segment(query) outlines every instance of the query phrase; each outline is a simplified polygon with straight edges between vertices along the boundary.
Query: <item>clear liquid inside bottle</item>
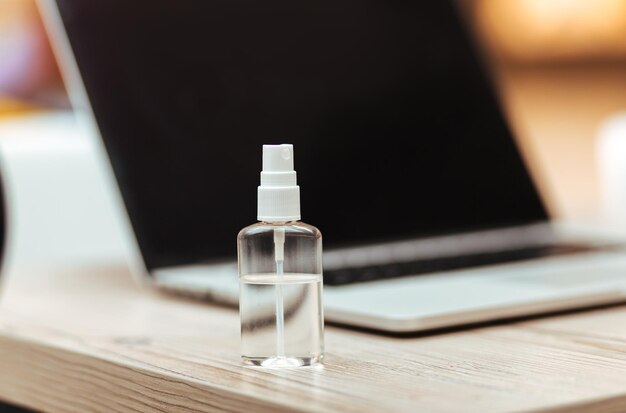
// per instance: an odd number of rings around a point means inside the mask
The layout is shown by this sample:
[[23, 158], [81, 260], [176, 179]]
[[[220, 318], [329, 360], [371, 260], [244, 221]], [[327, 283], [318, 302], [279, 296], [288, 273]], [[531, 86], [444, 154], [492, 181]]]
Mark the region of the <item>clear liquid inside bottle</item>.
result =
[[314, 227], [300, 222], [266, 223], [261, 222], [243, 229], [238, 236], [242, 359], [247, 364], [272, 367], [313, 365], [321, 362], [324, 354], [323, 332], [322, 275], [322, 244], [321, 233]]

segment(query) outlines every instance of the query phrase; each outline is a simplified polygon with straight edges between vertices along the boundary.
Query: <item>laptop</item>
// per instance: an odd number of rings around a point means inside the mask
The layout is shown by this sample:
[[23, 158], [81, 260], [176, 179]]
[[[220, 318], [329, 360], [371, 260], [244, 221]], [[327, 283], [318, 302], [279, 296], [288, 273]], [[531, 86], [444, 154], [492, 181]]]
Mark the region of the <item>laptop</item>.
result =
[[395, 333], [411, 332], [618, 302], [625, 300], [626, 258], [619, 240], [596, 232], [556, 224], [550, 218], [522, 156], [455, 1], [433, 0], [414, 2], [366, 0], [264, 1], [235, 0], [121, 1], [42, 0], [41, 7], [76, 111], [100, 143], [119, 205], [133, 239], [133, 267], [139, 281], [155, 289], [237, 305], [236, 233], [255, 221], [262, 143], [293, 143], [300, 187], [303, 220], [319, 227], [324, 237], [325, 318], [328, 322]]

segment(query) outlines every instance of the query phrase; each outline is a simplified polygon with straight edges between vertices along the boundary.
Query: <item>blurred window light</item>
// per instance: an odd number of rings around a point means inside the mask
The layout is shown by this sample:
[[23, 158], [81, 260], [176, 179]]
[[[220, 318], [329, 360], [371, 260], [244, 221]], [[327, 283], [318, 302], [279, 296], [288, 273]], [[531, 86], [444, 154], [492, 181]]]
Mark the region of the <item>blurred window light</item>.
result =
[[62, 86], [57, 68], [34, 0], [0, 0], [0, 94], [43, 103], [55, 103], [59, 100], [62, 93]]
[[626, 59], [626, 0], [476, 0], [474, 5], [475, 17], [486, 42], [497, 55], [514, 60], [527, 62], [581, 60]]

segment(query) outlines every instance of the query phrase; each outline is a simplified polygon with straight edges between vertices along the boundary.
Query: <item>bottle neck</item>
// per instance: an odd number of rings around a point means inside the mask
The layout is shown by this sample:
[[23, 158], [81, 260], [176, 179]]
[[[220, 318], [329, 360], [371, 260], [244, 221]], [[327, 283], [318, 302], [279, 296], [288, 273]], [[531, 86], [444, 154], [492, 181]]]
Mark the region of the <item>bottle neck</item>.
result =
[[301, 222], [297, 220], [283, 221], [267, 221], [261, 220], [260, 222], [264, 224], [278, 226], [282, 226], [296, 224], [294, 223]]

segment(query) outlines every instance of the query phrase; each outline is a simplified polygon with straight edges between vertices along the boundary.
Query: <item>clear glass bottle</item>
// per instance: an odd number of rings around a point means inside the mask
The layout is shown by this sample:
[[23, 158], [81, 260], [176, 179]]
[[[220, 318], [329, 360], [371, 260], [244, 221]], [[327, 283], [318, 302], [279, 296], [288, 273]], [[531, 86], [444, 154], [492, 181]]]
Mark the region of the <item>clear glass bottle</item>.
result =
[[258, 189], [258, 218], [260, 222], [242, 229], [237, 237], [240, 290], [240, 305], [242, 358], [245, 364], [269, 367], [287, 367], [306, 366], [321, 363], [324, 355], [323, 324], [322, 236], [318, 229], [300, 221], [299, 188], [296, 183], [296, 173], [293, 168], [293, 145], [263, 145], [263, 170], [261, 174], [261, 184]]
[[[266, 366], [305, 366], [321, 363], [324, 353], [323, 331], [322, 276], [322, 239], [320, 231], [313, 226], [297, 221], [287, 222], [261, 222], [245, 228], [238, 234], [242, 358], [246, 364]], [[276, 254], [276, 249], [283, 249], [282, 260], [281, 253]]]

